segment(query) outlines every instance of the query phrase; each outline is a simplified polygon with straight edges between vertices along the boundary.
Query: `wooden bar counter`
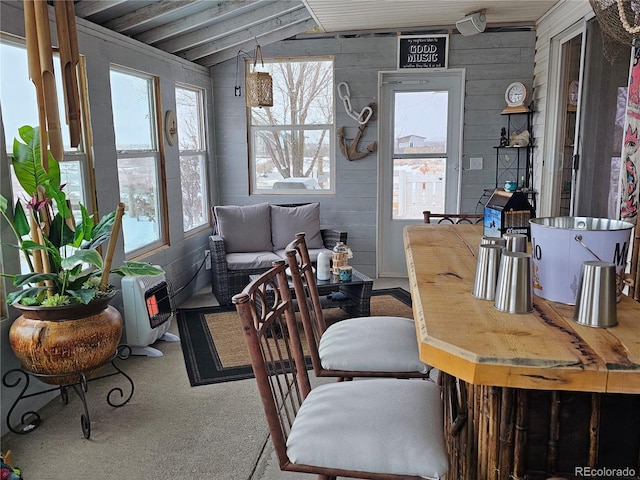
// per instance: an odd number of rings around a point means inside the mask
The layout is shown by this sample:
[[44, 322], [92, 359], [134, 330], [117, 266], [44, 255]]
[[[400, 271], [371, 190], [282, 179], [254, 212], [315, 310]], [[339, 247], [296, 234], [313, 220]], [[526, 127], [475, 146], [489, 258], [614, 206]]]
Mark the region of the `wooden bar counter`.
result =
[[[545, 479], [554, 475], [570, 478], [593, 477], [592, 468], [629, 468], [625, 471], [602, 470], [602, 478], [640, 478], [640, 304], [624, 295], [617, 308], [618, 326], [606, 329], [582, 326], [572, 320], [574, 307], [534, 297], [534, 311], [528, 314], [508, 314], [494, 309], [492, 301], [478, 300], [471, 295], [475, 273], [477, 252], [483, 230], [483, 225], [421, 225], [405, 227], [404, 240], [421, 359], [440, 370], [445, 404], [445, 423], [450, 455], [450, 479]], [[611, 476], [612, 473], [631, 473], [626, 476]]]

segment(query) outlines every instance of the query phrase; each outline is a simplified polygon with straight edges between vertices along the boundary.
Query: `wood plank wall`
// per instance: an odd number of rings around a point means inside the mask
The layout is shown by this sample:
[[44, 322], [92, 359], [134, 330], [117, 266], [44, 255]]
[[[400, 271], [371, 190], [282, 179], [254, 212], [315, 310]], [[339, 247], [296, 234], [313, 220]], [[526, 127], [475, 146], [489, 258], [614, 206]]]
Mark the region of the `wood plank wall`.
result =
[[[462, 163], [461, 212], [474, 212], [484, 189], [495, 187], [495, 145], [499, 144], [500, 130], [506, 123], [506, 118], [500, 114], [505, 105], [504, 91], [512, 81], [521, 81], [530, 86], [533, 81], [535, 31], [486, 33], [466, 38], [456, 33], [450, 35], [449, 68], [466, 68], [466, 89]], [[311, 195], [307, 201], [321, 201], [322, 226], [346, 229], [349, 233], [349, 244], [355, 254], [352, 264], [372, 277], [376, 272], [376, 253], [378, 190], [378, 162], [377, 153], [349, 163], [341, 154], [336, 144], [336, 195]], [[291, 203], [303, 201], [301, 197], [283, 196], [249, 195], [247, 131], [244, 97], [235, 97], [236, 59], [211, 67], [215, 106], [214, 111], [218, 204], [250, 204], [268, 201], [280, 203]], [[359, 110], [371, 102], [378, 102], [378, 72], [396, 70], [397, 40], [395, 36], [371, 36], [352, 38], [320, 38], [284, 41], [263, 48], [264, 57], [297, 57], [307, 55], [333, 55], [335, 62], [335, 86], [344, 81], [349, 84], [353, 109]], [[353, 125], [353, 121], [347, 116], [340, 100], [336, 95], [336, 127]], [[377, 121], [370, 123], [360, 144], [366, 145], [377, 138]], [[468, 170], [470, 157], [484, 157], [484, 170]], [[239, 81], [243, 84], [242, 72]]]

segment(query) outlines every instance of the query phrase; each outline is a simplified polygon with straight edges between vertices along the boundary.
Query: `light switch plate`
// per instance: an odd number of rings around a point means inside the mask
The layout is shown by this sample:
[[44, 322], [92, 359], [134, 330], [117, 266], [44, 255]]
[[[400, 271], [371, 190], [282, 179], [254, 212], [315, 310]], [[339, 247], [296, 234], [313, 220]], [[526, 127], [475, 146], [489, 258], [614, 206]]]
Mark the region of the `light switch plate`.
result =
[[481, 170], [483, 167], [483, 157], [474, 157], [470, 158], [470, 170]]

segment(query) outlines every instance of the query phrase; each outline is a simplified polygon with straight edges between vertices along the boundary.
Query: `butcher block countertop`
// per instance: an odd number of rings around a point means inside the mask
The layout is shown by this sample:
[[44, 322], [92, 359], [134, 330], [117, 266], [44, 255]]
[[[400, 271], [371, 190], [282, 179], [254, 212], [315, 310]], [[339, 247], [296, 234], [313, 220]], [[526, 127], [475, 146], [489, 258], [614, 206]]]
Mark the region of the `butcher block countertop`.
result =
[[595, 328], [580, 325], [572, 321], [574, 306], [548, 301], [534, 295], [534, 311], [528, 314], [510, 314], [496, 310], [492, 302], [472, 297], [477, 252], [483, 230], [483, 225], [432, 225], [421, 224], [405, 227], [404, 240], [421, 360], [449, 374], [472, 384], [546, 390], [560, 390], [594, 392], [640, 393], [640, 303], [624, 295], [617, 309], [618, 325], [611, 328]]

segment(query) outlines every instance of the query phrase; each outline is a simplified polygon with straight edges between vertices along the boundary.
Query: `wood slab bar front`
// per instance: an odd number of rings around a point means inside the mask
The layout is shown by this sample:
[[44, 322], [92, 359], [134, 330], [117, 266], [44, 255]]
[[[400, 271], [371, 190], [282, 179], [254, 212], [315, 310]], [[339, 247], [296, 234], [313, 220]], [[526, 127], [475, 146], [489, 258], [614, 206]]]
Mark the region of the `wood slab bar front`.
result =
[[421, 359], [448, 374], [475, 385], [532, 389], [595, 392], [640, 393], [640, 304], [625, 295], [617, 307], [618, 325], [612, 328], [602, 329], [582, 326], [572, 320], [574, 306], [547, 301], [534, 295], [534, 312], [527, 314], [510, 314], [495, 310], [492, 301], [478, 300], [471, 295], [475, 273], [477, 252], [483, 229], [482, 225], [420, 225], [407, 226], [404, 231], [404, 241]]

